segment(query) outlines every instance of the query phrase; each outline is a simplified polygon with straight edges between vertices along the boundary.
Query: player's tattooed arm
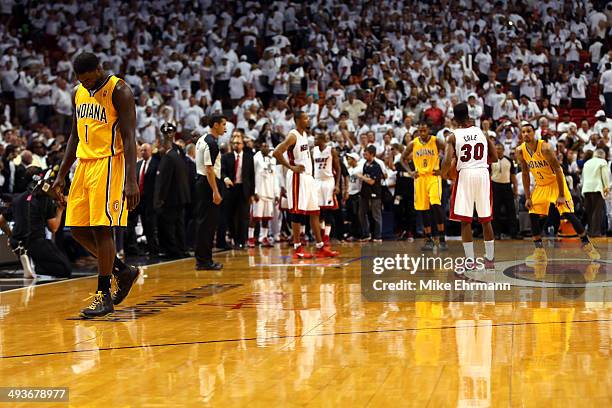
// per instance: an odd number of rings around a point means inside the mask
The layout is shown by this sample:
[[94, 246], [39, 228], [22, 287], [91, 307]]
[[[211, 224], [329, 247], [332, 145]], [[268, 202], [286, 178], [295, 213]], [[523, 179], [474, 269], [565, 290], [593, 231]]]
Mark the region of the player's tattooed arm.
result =
[[452, 160], [455, 155], [455, 136], [452, 132], [448, 137], [446, 143], [444, 157], [442, 163], [440, 172], [442, 177], [448, 178], [449, 172], [452, 164]]
[[52, 187], [55, 192], [61, 206], [64, 206], [66, 201], [64, 196], [65, 180], [68, 173], [71, 167], [76, 160], [76, 153], [79, 141], [78, 135], [76, 115], [76, 109], [75, 96], [77, 87], [74, 87], [72, 95], [73, 112], [72, 117], [72, 125], [65, 152], [56, 178]]
[[555, 174], [559, 193], [559, 195], [557, 198], [557, 205], [562, 205], [568, 201], [564, 195], [564, 188], [565, 184], [564, 175], [563, 171], [552, 148], [548, 142], [543, 142], [541, 150], [543, 155]]
[[277, 162], [288, 169], [296, 173], [302, 173], [305, 169], [303, 165], [294, 166], [290, 164], [284, 156], [284, 153], [292, 146], [296, 143], [297, 139], [293, 132], [289, 132], [289, 133], [283, 142], [282, 142], [274, 149], [273, 155]]

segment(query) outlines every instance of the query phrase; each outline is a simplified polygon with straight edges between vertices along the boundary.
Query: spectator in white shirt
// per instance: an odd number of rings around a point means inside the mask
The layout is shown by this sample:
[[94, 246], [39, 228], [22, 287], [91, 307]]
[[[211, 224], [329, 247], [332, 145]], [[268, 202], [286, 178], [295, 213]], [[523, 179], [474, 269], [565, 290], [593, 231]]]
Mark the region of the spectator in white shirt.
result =
[[53, 88], [52, 97], [52, 102], [55, 112], [57, 124], [56, 132], [68, 136], [71, 130], [71, 126], [73, 109], [73, 104], [71, 92], [68, 89], [66, 81], [62, 78], [57, 78], [55, 87]]
[[575, 64], [579, 63], [580, 59], [580, 52], [582, 49], [582, 45], [580, 41], [576, 37], [576, 33], [570, 33], [570, 37], [564, 46], [565, 55], [565, 59], [566, 63], [571, 63]]
[[199, 124], [201, 119], [204, 115], [204, 110], [198, 105], [196, 100], [194, 97], [190, 97], [189, 100], [190, 106], [186, 110], [184, 115], [182, 119], [183, 129], [183, 133], [190, 134]]
[[536, 130], [538, 126], [538, 119], [541, 115], [540, 109], [537, 104], [530, 99], [527, 95], [521, 95], [521, 102], [519, 106], [519, 120], [529, 121]]
[[241, 71], [238, 67], [234, 72], [232, 76], [229, 81], [229, 94], [232, 104], [232, 108], [236, 106], [240, 100], [244, 97], [245, 93], [245, 85], [247, 81], [245, 77], [241, 75]]
[[146, 143], [151, 144], [155, 142], [157, 137], [157, 130], [159, 127], [159, 122], [151, 106], [146, 106], [144, 111], [140, 111], [137, 120], [138, 124], [137, 125], [139, 137], [139, 141], [142, 143]]
[[519, 82], [520, 86], [520, 95], [524, 95], [528, 96], [531, 100], [535, 100], [536, 96], [536, 86], [537, 78], [534, 72], [532, 72], [527, 64], [522, 65], [522, 71]]
[[578, 129], [577, 134], [584, 143], [585, 143], [590, 139], [590, 135], [594, 132], [593, 131], [590, 126], [588, 120], [583, 120], [580, 125], [580, 129]]
[[314, 102], [314, 96], [311, 94], [306, 97], [306, 104], [301, 107], [302, 111], [306, 112], [310, 120], [311, 129], [317, 127], [318, 123], [317, 119], [318, 119], [320, 109], [318, 104]]
[[15, 113], [21, 124], [26, 125], [30, 123], [29, 111], [32, 91], [35, 86], [35, 82], [30, 74], [31, 70], [26, 71], [22, 70], [19, 73], [14, 83]]
[[48, 78], [46, 74], [41, 74], [38, 84], [34, 88], [32, 92], [33, 96], [32, 101], [36, 108], [37, 122], [45, 124], [49, 123], [49, 120], [53, 113], [52, 92], [52, 86], [48, 83]]
[[610, 132], [611, 130], [612, 132], [612, 119], [606, 117], [606, 113], [602, 110], [600, 110], [596, 112], [595, 117], [597, 119], [593, 126], [593, 132], [599, 135], [601, 135], [604, 128], [608, 128]]
[[571, 79], [570, 77], [569, 83], [571, 87], [570, 95], [571, 99], [571, 104], [572, 108], [581, 109], [586, 109], [586, 90], [588, 86], [588, 81], [585, 75], [581, 74], [577, 69]]

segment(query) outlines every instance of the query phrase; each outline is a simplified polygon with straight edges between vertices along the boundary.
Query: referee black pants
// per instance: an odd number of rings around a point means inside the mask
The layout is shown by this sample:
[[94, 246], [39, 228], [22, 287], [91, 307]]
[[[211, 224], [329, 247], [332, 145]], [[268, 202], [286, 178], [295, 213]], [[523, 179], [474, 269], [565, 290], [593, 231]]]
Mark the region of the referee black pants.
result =
[[[197, 264], [208, 264], [212, 263], [212, 252], [215, 233], [220, 216], [220, 206], [213, 203], [213, 192], [206, 177], [199, 175], [195, 188], [196, 198], [195, 209], [196, 231], [195, 256]], [[222, 187], [219, 179], [217, 179], [217, 185], [220, 190]]]
[[500, 183], [492, 182], [493, 204], [493, 226], [495, 235], [501, 234], [505, 229], [513, 237], [517, 235], [517, 220], [514, 196], [511, 183]]

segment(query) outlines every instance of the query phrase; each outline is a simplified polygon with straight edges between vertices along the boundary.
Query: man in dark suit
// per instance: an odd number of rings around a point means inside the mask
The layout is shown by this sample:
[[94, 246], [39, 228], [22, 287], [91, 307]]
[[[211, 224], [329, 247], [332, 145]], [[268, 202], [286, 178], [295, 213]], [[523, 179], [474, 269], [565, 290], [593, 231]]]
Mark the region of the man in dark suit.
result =
[[141, 158], [137, 163], [136, 172], [139, 185], [141, 199], [137, 208], [128, 215], [128, 233], [126, 251], [129, 254], [137, 254], [135, 229], [139, 215], [143, 227], [143, 231], [147, 241], [147, 252], [149, 256], [156, 256], [159, 251], [159, 247], [157, 235], [157, 216], [154, 209], [154, 197], [155, 181], [159, 164], [159, 154], [152, 154], [152, 146], [146, 143], [140, 146]]
[[[191, 143], [186, 146], [185, 151], [185, 160], [188, 170], [188, 177], [190, 188], [190, 193], [193, 201], [195, 200], [196, 194], [195, 188], [197, 176], [195, 157], [196, 157], [196, 149], [195, 144]], [[185, 215], [186, 242], [187, 248], [191, 249], [194, 247], [195, 235], [195, 217], [194, 206], [186, 206]]]
[[174, 260], [185, 256], [185, 243], [184, 212], [185, 206], [191, 202], [191, 195], [188, 174], [188, 169], [184, 157], [184, 153], [180, 147], [173, 142], [176, 131], [176, 126], [166, 122], [161, 128], [162, 136], [162, 157], [159, 164], [158, 173], [155, 181], [154, 200], [154, 206], [158, 213], [158, 235], [160, 247], [164, 256]]
[[227, 188], [226, 213], [230, 233], [234, 241], [234, 246], [238, 249], [244, 248], [247, 237], [249, 218], [249, 210], [254, 194], [255, 183], [254, 182], [254, 165], [252, 152], [248, 149], [244, 149], [244, 141], [241, 132], [234, 132], [231, 139], [232, 147], [232, 151], [223, 155], [221, 165], [221, 176]]

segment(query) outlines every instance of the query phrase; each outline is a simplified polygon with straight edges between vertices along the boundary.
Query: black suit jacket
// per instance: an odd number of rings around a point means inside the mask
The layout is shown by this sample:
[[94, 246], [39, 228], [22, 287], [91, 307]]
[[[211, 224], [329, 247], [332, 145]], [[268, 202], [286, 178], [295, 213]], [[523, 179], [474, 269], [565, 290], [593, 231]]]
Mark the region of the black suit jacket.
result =
[[161, 158], [158, 169], [158, 173], [155, 181], [154, 204], [155, 208], [178, 206], [182, 206], [191, 202], [191, 195], [187, 164], [185, 162], [183, 152], [178, 145], [173, 145], [172, 149]]
[[[245, 197], [249, 197], [253, 195], [255, 190], [254, 175], [254, 168], [253, 153], [245, 149], [242, 153], [242, 186]], [[227, 176], [234, 184], [236, 179], [235, 168], [235, 152], [230, 152], [222, 155], [221, 170], [221, 179], [224, 180]]]
[[[153, 206], [154, 195], [155, 187], [155, 181], [159, 165], [160, 159], [158, 154], [154, 154], [151, 158], [145, 173], [143, 191], [140, 199], [140, 203], [146, 206]], [[136, 175], [137, 173], [137, 182], [140, 183], [140, 176], [144, 160], [137, 161]]]

